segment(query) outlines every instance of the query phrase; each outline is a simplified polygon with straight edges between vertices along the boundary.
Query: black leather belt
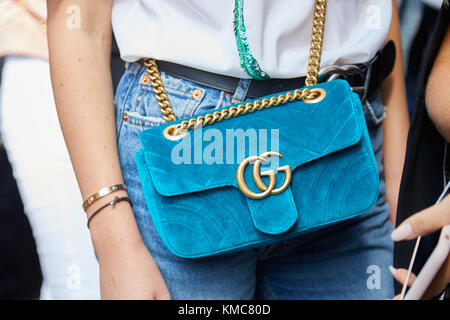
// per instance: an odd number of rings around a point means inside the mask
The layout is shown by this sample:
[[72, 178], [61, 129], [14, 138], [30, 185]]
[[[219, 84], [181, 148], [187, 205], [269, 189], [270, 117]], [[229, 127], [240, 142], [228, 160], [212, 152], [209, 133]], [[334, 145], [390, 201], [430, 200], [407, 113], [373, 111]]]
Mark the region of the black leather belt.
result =
[[[331, 67], [320, 72], [318, 80], [320, 82], [330, 81], [337, 78], [344, 79], [348, 81], [354, 92], [358, 94], [363, 101], [373, 93], [381, 84], [384, 79], [389, 75], [393, 68], [395, 60], [395, 46], [392, 41], [388, 41], [383, 49], [379, 50], [372, 60], [366, 63], [354, 65], [350, 65]], [[160, 60], [157, 63], [159, 70], [164, 72], [170, 75], [202, 85], [234, 94], [240, 79], [233, 77], [212, 73], [173, 63]], [[248, 89], [247, 96], [253, 99], [279, 92], [297, 89], [304, 86], [305, 77], [298, 77], [300, 78], [286, 79], [252, 80]], [[141, 65], [144, 62], [140, 60]]]

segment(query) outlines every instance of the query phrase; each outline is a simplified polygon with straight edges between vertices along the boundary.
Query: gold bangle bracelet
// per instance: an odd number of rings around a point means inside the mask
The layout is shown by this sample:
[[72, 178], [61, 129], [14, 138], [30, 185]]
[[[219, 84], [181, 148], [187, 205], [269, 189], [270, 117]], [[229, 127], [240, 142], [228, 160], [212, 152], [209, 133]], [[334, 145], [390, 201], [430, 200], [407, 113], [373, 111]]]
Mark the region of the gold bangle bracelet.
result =
[[86, 211], [89, 206], [96, 201], [101, 198], [107, 195], [117, 191], [122, 190], [126, 191], [126, 188], [124, 184], [118, 184], [116, 185], [115, 185], [103, 188], [97, 192], [88, 197], [82, 204], [84, 211]]

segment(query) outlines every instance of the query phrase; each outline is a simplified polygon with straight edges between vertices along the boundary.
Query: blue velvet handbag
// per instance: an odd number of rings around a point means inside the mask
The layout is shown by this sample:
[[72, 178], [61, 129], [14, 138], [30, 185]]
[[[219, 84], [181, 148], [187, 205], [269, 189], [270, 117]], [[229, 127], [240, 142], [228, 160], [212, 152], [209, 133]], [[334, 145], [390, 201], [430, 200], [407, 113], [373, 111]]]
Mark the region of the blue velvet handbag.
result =
[[338, 80], [317, 84], [318, 61], [307, 81], [307, 87], [268, 96], [205, 113], [186, 119], [176, 120], [161, 81], [155, 61], [149, 58], [145, 63], [162, 112], [168, 124], [144, 130], [140, 136], [142, 148], [136, 153], [136, 162], [148, 209], [158, 233], [163, 242], [173, 254], [186, 258], [197, 258], [263, 246], [305, 234], [357, 216], [369, 210], [378, 199], [379, 179], [377, 166], [371, 145], [360, 100], [345, 80]]
[[[166, 137], [176, 125], [192, 119], [174, 121], [164, 125], [144, 130], [140, 137], [142, 148], [136, 154], [137, 165], [148, 208], [159, 235], [169, 250], [177, 256], [189, 258], [200, 257], [266, 245], [307, 233], [356, 216], [369, 210], [375, 203], [378, 195], [379, 181], [377, 166], [372, 149], [360, 100], [345, 80], [335, 80], [308, 88], [312, 90], [319, 88], [327, 92], [323, 100], [309, 104], [298, 98], [288, 102], [214, 123], [211, 127], [226, 138], [226, 132], [235, 132], [240, 129], [244, 132], [265, 130], [278, 133], [278, 150], [268, 155], [272, 150], [249, 155], [250, 147], [243, 155], [244, 159], [216, 161], [212, 164], [174, 161], [174, 151], [184, 143], [184, 152], [193, 155], [197, 152], [205, 153], [210, 144], [200, 143], [195, 130], [184, 131], [182, 139], [174, 140]], [[270, 169], [260, 173], [262, 163], [273, 157], [279, 161], [278, 169]], [[269, 101], [274, 98], [289, 96], [288, 92], [266, 97]], [[271, 145], [277, 134], [267, 138], [267, 145]], [[263, 180], [262, 189], [257, 185]], [[207, 127], [200, 127], [205, 133]]]

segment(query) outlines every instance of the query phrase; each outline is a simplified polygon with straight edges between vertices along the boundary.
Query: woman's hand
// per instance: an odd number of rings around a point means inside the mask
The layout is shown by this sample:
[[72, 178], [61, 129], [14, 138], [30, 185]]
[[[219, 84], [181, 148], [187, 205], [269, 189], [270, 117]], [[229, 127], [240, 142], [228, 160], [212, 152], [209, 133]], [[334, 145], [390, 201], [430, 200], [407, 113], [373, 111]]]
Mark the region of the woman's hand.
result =
[[[438, 205], [430, 207], [419, 212], [405, 220], [399, 227], [394, 230], [391, 236], [392, 240], [396, 241], [409, 240], [416, 238], [419, 236], [423, 236], [438, 230], [445, 226], [450, 224], [450, 196], [446, 196]], [[423, 296], [424, 299], [429, 299], [438, 295], [445, 289], [450, 281], [450, 255], [447, 259]], [[391, 272], [397, 281], [403, 284], [406, 280], [407, 270], [403, 269], [395, 269], [391, 268]], [[408, 285], [410, 285], [414, 282], [415, 276], [411, 275]]]
[[122, 248], [110, 259], [100, 261], [100, 286], [102, 299], [128, 299], [139, 300], [143, 299], [156, 300], [166, 300], [170, 299], [170, 294], [157, 265], [144, 244], [142, 242], [141, 246], [134, 248]]
[[[131, 299], [135, 300], [146, 299], [170, 300], [169, 292], [158, 267], [142, 240], [133, 216], [132, 207], [126, 202], [120, 202], [112, 206], [108, 206], [92, 218], [90, 225], [91, 233], [100, 268], [100, 287], [102, 299]], [[94, 203], [88, 210], [88, 217], [100, 204]], [[105, 200], [98, 200], [98, 202], [104, 202], [114, 195], [125, 192], [121, 191], [113, 194]]]

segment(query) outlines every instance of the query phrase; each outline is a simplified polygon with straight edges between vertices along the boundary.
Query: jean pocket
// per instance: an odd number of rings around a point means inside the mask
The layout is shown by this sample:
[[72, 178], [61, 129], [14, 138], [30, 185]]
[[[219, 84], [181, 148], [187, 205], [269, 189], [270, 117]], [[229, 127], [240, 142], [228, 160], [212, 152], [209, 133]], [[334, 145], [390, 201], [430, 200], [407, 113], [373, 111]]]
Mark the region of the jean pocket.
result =
[[[150, 127], [164, 123], [163, 116], [149, 76], [145, 70], [145, 68], [141, 68], [137, 75], [137, 81], [134, 82], [127, 100], [123, 111], [124, 115], [124, 120], [129, 123], [141, 126]], [[206, 90], [192, 82], [174, 77], [161, 72], [161, 79], [167, 94], [168, 100], [174, 113], [176, 118], [180, 119], [188, 117], [192, 115], [205, 96]]]
[[383, 121], [386, 116], [386, 109], [381, 100], [381, 97], [378, 91], [366, 100], [363, 105], [363, 108], [367, 125], [370, 128], [382, 126], [381, 125]]

